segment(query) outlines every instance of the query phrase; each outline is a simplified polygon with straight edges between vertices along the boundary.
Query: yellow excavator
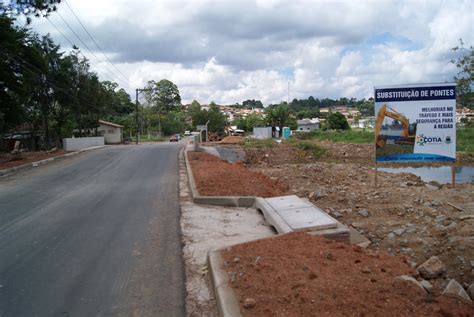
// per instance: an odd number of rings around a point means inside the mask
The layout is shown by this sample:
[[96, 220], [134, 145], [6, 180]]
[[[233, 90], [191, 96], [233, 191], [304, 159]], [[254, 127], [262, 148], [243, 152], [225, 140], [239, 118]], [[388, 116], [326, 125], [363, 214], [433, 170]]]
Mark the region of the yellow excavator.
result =
[[384, 119], [387, 117], [400, 121], [403, 127], [400, 137], [395, 140], [395, 144], [413, 145], [415, 140], [416, 130], [416, 124], [410, 124], [408, 119], [402, 114], [384, 104], [380, 109], [378, 113], [375, 125], [376, 148], [380, 148], [384, 147], [387, 141], [388, 137], [387, 135], [382, 135], [380, 134]]

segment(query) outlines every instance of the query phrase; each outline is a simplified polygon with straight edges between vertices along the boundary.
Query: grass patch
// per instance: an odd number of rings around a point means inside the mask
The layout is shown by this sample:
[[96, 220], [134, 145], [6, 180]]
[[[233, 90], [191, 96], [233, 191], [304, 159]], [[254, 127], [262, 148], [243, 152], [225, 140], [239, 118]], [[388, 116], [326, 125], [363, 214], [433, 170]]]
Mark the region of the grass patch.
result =
[[456, 150], [459, 151], [465, 152], [469, 154], [474, 154], [474, 128], [461, 128], [457, 129]]
[[299, 133], [297, 138], [302, 139], [307, 139], [323, 141], [321, 140], [327, 140], [335, 142], [342, 142], [360, 144], [367, 144], [374, 143], [374, 135], [373, 131], [367, 130], [357, 130], [353, 130], [339, 131], [314, 131], [307, 133]]
[[249, 148], [273, 148], [276, 144], [275, 140], [271, 139], [257, 140], [259, 139], [246, 139], [244, 143], [244, 147]]
[[311, 153], [313, 157], [317, 159], [321, 157], [328, 152], [327, 151], [326, 149], [316, 144], [310, 142], [304, 141], [300, 141], [298, 142], [291, 142], [291, 144], [304, 151]]

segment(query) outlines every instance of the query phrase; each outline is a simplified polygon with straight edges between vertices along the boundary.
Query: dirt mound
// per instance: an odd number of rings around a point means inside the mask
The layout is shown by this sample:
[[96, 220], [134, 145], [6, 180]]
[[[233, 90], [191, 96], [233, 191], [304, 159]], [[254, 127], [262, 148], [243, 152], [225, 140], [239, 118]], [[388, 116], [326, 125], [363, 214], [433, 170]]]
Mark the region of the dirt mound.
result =
[[230, 136], [226, 137], [217, 143], [226, 144], [243, 144], [244, 140], [244, 138], [239, 136]]
[[15, 167], [21, 165], [54, 157], [62, 155], [68, 152], [61, 150], [56, 150], [54, 151], [37, 151], [23, 152], [19, 154], [4, 153], [0, 153], [0, 170]]
[[225, 263], [224, 268], [228, 273], [232, 285], [237, 295], [244, 316], [365, 316], [471, 316], [474, 312], [474, 305], [451, 297], [440, 296], [436, 285], [433, 296], [414, 284], [396, 279], [397, 276], [410, 275], [414, 273], [402, 258], [390, 256], [385, 253], [365, 250], [342, 243], [302, 233], [293, 233], [287, 235], [251, 242], [233, 247], [223, 252]]
[[330, 141], [316, 143], [328, 150], [327, 155], [319, 159], [303, 157], [298, 149], [291, 151], [288, 145], [278, 145], [270, 149], [260, 148], [253, 148], [247, 151], [249, 167], [275, 180], [279, 180], [288, 186], [290, 193], [307, 198], [344, 224], [352, 227], [371, 240], [373, 248], [381, 248], [392, 254], [402, 254], [408, 257], [412, 265], [417, 266], [424, 262], [432, 256], [439, 256], [447, 268], [447, 274], [436, 279], [445, 287], [452, 277], [466, 287], [474, 281], [474, 267], [469, 263], [474, 257], [474, 220], [468, 217], [474, 213], [474, 184], [457, 184], [455, 190], [448, 185], [426, 184], [419, 177], [409, 173], [387, 173], [379, 171], [377, 189], [374, 183], [373, 154], [373, 146], [330, 142]]
[[189, 152], [188, 155], [196, 185], [198, 190], [201, 195], [210, 196], [255, 196], [266, 197], [281, 196], [286, 194], [286, 189], [279, 181], [271, 179], [257, 172], [251, 171], [246, 168], [240, 163], [231, 164], [207, 153], [197, 152]]

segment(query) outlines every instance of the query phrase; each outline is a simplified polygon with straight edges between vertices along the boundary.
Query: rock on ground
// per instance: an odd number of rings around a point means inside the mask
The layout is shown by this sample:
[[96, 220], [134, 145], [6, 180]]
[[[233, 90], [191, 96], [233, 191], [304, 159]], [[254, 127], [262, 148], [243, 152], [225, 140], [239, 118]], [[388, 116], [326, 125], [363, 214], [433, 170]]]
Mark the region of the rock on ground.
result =
[[471, 299], [474, 300], [474, 283], [472, 284], [468, 287], [467, 292]]
[[471, 299], [467, 292], [464, 289], [456, 280], [452, 279], [450, 281], [443, 292], [443, 296], [448, 294], [457, 296], [462, 298], [470, 302], [471, 302]]
[[412, 283], [423, 290], [424, 291], [426, 291], [423, 285], [419, 283], [416, 279], [410, 276], [406, 275], [400, 275], [402, 276], [398, 276], [394, 279], [401, 281], [404, 281]]
[[417, 268], [418, 273], [424, 278], [427, 279], [431, 279], [436, 277], [442, 274], [446, 271], [446, 268], [443, 262], [436, 256], [432, 256], [432, 257], [422, 264]]

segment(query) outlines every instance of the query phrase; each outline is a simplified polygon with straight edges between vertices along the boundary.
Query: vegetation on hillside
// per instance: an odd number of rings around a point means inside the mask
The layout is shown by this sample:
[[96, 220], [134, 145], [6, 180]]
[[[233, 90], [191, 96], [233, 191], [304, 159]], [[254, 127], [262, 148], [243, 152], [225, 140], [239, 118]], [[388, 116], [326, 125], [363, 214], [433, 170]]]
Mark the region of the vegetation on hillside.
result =
[[[89, 61], [81, 55], [81, 51], [76, 46], [71, 52], [63, 52], [58, 44], [54, 43], [50, 36], [40, 36], [28, 29], [14, 25], [14, 20], [4, 15], [0, 15], [0, 91], [0, 134], [4, 134], [14, 129], [20, 128], [31, 132], [32, 148], [49, 148], [53, 146], [59, 146], [63, 137], [70, 137], [74, 130], [78, 130], [78, 136], [82, 136], [85, 129], [93, 129], [97, 127], [99, 119], [114, 121], [123, 124], [127, 124], [134, 109], [128, 94], [115, 83], [108, 81], [100, 81], [97, 74], [91, 71]], [[42, 135], [37, 139], [35, 135]]]

